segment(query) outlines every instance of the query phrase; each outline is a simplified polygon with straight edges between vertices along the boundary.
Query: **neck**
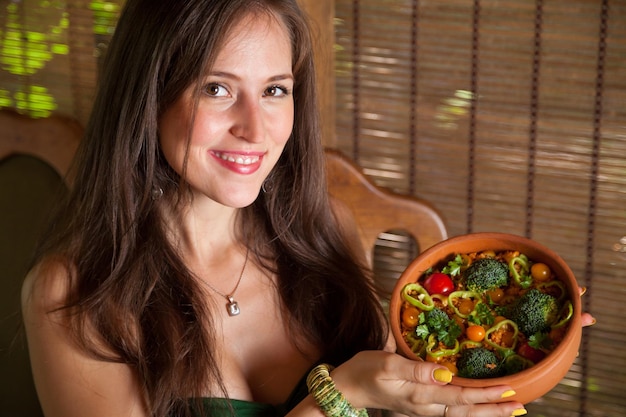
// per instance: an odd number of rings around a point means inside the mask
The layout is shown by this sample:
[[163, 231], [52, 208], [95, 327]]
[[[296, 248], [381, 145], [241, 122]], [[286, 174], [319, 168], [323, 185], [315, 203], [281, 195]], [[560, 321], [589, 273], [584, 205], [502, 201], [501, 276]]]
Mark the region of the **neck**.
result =
[[238, 209], [228, 207], [209, 201], [213, 204], [194, 204], [175, 211], [171, 210], [166, 217], [172, 240], [175, 245], [188, 263], [208, 266], [221, 263], [226, 259], [231, 252], [242, 253], [240, 245], [236, 238], [235, 228]]

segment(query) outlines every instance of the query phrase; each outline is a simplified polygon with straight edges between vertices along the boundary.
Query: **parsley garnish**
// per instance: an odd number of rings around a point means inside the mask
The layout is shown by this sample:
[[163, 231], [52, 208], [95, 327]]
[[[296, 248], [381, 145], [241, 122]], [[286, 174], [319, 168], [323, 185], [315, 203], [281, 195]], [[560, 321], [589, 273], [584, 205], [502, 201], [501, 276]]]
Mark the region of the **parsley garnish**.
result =
[[536, 349], [549, 349], [553, 343], [548, 333], [544, 332], [538, 332], [528, 337], [528, 345]]
[[468, 322], [469, 321], [475, 324], [482, 325], [493, 325], [495, 318], [490, 309], [486, 304], [480, 302], [476, 304], [475, 308], [472, 312], [468, 318]]
[[443, 268], [441, 272], [447, 274], [451, 276], [455, 276], [460, 274], [461, 270], [461, 268], [463, 265], [463, 259], [461, 255], [457, 254], [455, 258], [453, 260], [449, 261], [447, 265]]
[[427, 314], [421, 313], [419, 317], [418, 326], [416, 327], [415, 334], [422, 339], [426, 340], [430, 334], [435, 335], [438, 341], [449, 347], [454, 345], [456, 341], [461, 334], [462, 330], [458, 323], [453, 319], [449, 318], [446, 313], [440, 310], [430, 310]]

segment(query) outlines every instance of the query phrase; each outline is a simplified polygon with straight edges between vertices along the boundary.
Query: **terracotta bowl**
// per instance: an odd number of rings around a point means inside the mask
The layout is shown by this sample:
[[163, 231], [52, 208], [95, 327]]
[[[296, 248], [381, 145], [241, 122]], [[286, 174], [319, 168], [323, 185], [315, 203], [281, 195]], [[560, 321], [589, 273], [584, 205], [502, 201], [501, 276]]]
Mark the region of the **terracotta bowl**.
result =
[[447, 259], [451, 259], [455, 253], [468, 253], [486, 250], [517, 250], [527, 255], [532, 261], [546, 263], [566, 287], [573, 305], [574, 313], [565, 337], [548, 356], [530, 368], [513, 375], [484, 379], [469, 379], [455, 376], [450, 384], [465, 387], [482, 387], [498, 385], [509, 385], [516, 391], [516, 395], [501, 401], [518, 401], [525, 404], [541, 397], [557, 385], [569, 370], [577, 355], [581, 338], [581, 304], [577, 282], [571, 270], [557, 254], [535, 241], [516, 235], [497, 233], [475, 233], [454, 237], [441, 242], [428, 249], [415, 258], [398, 279], [390, 298], [390, 320], [393, 334], [398, 346], [398, 352], [409, 359], [421, 360], [410, 349], [402, 337], [400, 326], [401, 290], [408, 283], [415, 282], [428, 269]]

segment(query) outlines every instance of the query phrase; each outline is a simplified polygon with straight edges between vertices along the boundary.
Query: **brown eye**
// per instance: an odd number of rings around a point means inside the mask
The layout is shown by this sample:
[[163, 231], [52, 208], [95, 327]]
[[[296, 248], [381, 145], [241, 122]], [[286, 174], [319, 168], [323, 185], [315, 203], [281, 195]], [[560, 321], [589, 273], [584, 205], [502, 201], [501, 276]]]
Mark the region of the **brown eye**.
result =
[[289, 92], [286, 87], [282, 87], [278, 85], [268, 87], [265, 91], [265, 96], [272, 97], [279, 97], [284, 96], [289, 94]]
[[205, 91], [207, 95], [217, 97], [227, 95], [227, 90], [222, 86], [218, 84], [214, 83], [213, 83], [206, 86]]

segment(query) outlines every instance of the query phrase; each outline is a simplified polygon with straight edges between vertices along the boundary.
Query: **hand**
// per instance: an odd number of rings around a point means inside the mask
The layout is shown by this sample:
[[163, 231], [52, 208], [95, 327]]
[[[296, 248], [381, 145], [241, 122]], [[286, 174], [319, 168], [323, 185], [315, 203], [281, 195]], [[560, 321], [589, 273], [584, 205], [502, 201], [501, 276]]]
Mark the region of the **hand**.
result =
[[361, 408], [369, 408], [391, 410], [413, 417], [420, 416], [435, 416], [458, 417], [466, 416], [479, 417], [509, 417], [513, 415], [520, 416], [526, 413], [522, 404], [517, 402], [489, 403], [514, 394], [509, 386], [499, 386], [487, 388], [467, 388], [449, 385], [452, 374], [443, 366], [428, 362], [414, 361], [393, 353], [381, 351], [366, 351], [359, 353], [333, 371], [331, 375], [337, 388], [354, 407]]

